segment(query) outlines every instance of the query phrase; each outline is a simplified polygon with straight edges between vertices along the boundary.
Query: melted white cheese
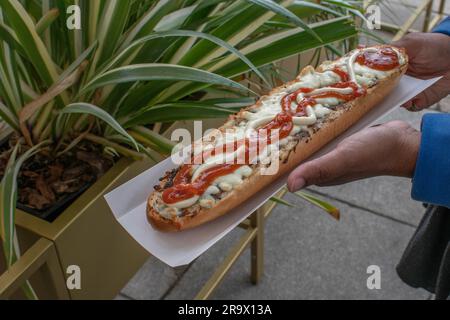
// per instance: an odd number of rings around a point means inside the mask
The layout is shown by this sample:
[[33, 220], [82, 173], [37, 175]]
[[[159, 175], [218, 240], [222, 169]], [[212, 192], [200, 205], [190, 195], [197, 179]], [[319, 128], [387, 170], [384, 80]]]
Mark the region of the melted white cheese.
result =
[[194, 197], [184, 200], [178, 202], [174, 204], [170, 204], [169, 207], [173, 207], [178, 209], [182, 209], [190, 207], [196, 203], [199, 199], [201, 197], [197, 196], [194, 196]]
[[307, 126], [315, 124], [317, 121], [317, 117], [313, 107], [309, 106], [307, 106], [306, 109], [307, 117], [293, 117], [293, 121], [294, 125], [303, 126]]

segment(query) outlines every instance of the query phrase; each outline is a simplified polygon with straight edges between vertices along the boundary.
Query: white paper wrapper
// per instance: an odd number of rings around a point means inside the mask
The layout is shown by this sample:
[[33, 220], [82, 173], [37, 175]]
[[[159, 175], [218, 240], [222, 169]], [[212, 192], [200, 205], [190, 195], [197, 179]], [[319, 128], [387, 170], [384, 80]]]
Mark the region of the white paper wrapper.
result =
[[[116, 219], [131, 236], [151, 254], [172, 267], [182, 266], [190, 263], [237, 226], [276, 193], [286, 184], [287, 176], [281, 177], [275, 182], [221, 218], [194, 229], [176, 233], [162, 233], [156, 230], [147, 222], [146, 213], [146, 201], [148, 196], [153, 190], [153, 186], [159, 184], [159, 179], [167, 171], [176, 167], [169, 158], [109, 193], [105, 197]], [[312, 157], [317, 157], [330, 151], [341, 141], [346, 137], [374, 124], [378, 120], [415, 96], [440, 79], [420, 80], [408, 76], [404, 76], [397, 87], [379, 106], [375, 108], [345, 133], [337, 138]]]

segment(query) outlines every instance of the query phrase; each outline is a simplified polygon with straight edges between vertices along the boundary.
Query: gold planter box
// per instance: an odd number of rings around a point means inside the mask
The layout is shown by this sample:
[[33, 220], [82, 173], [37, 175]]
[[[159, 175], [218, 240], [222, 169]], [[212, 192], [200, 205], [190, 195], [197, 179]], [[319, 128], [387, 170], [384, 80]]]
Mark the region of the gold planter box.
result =
[[[126, 159], [121, 159], [102, 177], [90, 188], [84, 193], [52, 223], [47, 222], [19, 210], [16, 217], [16, 223], [23, 257], [10, 270], [4, 273], [5, 268], [4, 261], [0, 261], [0, 298], [10, 298], [20, 297], [20, 285], [29, 278], [40, 299], [113, 299], [145, 262], [149, 255], [144, 249], [140, 247], [116, 221], [103, 197], [107, 193], [116, 187], [132, 178], [154, 164], [149, 161], [134, 161]], [[68, 290], [66, 284], [68, 266], [80, 266], [81, 274], [81, 290]]]

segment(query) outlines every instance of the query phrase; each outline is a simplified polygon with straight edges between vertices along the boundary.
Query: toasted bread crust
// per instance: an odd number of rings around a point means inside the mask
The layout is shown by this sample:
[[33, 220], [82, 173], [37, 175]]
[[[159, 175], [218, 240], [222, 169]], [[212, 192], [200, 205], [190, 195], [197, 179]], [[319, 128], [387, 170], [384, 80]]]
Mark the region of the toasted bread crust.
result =
[[[301, 139], [295, 148], [290, 151], [286, 162], [280, 162], [278, 175], [260, 175], [259, 169], [241, 184], [237, 186], [225, 197], [216, 203], [212, 209], [201, 209], [193, 215], [178, 217], [174, 220], [163, 218], [154, 208], [158, 195], [154, 191], [150, 196], [147, 203], [147, 217], [152, 226], [161, 231], [168, 232], [174, 232], [193, 228], [222, 216], [286, 173], [291, 171], [301, 163], [349, 128], [387, 96], [395, 87], [407, 69], [407, 63], [388, 77], [378, 81], [375, 86], [367, 90], [367, 94], [342, 105], [337, 111], [329, 115], [324, 123], [307, 138]], [[312, 66], [304, 68], [297, 79], [271, 91], [270, 95], [279, 92], [295, 82], [304, 75], [309, 72]], [[261, 106], [261, 102], [259, 101], [249, 108]], [[399, 49], [405, 57], [406, 55], [404, 49]], [[320, 67], [316, 71], [323, 71]], [[239, 112], [249, 109], [245, 108]]]

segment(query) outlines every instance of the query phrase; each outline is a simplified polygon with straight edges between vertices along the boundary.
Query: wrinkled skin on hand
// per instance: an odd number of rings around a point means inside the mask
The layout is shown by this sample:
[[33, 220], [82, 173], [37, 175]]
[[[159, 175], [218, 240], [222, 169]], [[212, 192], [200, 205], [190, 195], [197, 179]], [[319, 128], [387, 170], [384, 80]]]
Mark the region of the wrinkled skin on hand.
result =
[[335, 150], [319, 158], [301, 165], [290, 174], [288, 181], [288, 187], [291, 193], [310, 185], [316, 185], [323, 186], [341, 184], [370, 177], [384, 175], [412, 177], [414, 172], [421, 138], [420, 133], [403, 121], [395, 121], [366, 129], [346, 139], [338, 145]]
[[411, 111], [418, 111], [427, 108], [445, 98], [450, 92], [450, 37], [446, 35], [437, 33], [410, 33], [400, 40], [391, 44], [396, 46], [405, 48], [410, 60], [407, 74], [422, 79], [428, 79], [440, 76], [444, 77], [434, 85], [404, 105], [404, 107]]

